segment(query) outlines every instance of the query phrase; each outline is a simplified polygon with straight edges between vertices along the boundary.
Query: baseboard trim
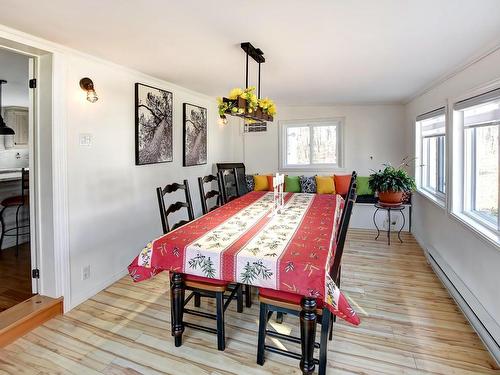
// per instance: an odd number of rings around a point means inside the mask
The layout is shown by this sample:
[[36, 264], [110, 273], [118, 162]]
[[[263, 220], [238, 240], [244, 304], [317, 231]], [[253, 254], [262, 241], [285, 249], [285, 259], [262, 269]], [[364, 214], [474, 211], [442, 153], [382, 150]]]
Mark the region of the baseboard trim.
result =
[[77, 294], [72, 294], [72, 298], [70, 303], [66, 304], [65, 309], [65, 313], [76, 307], [87, 300], [108, 287], [122, 278], [128, 274], [128, 270], [124, 269], [116, 273], [103, 281], [94, 287], [88, 290], [83, 293]]
[[0, 313], [0, 348], [5, 346], [37, 327], [49, 320], [63, 313], [63, 298], [61, 297], [56, 299], [43, 296], [37, 295], [11, 308]]
[[497, 338], [500, 338], [500, 325], [496, 322], [453, 270], [434, 248], [425, 244], [419, 237], [413, 234], [417, 241], [424, 250], [425, 255], [431, 266], [436, 274], [457, 304], [496, 362], [500, 367], [500, 344]]

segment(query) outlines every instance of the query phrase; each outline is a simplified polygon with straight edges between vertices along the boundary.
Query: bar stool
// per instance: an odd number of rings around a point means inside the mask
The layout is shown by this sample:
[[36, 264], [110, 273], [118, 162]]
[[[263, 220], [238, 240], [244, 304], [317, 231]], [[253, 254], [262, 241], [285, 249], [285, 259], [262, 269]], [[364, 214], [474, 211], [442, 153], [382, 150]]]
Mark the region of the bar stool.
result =
[[[16, 236], [16, 257], [19, 257], [19, 236], [30, 234], [29, 230], [20, 233], [20, 229], [26, 228], [30, 228], [29, 218], [28, 214], [28, 224], [20, 225], [19, 220], [19, 214], [21, 207], [29, 207], [29, 170], [23, 168], [21, 172], [21, 195], [7, 198], [1, 201], [0, 205], [2, 206], [0, 213], [0, 220], [2, 232], [0, 238], [0, 250], [2, 249], [3, 241], [6, 236]], [[7, 229], [5, 228], [4, 211], [10, 207], [16, 207], [16, 222], [15, 227]], [[15, 230], [15, 234], [9, 233]]]

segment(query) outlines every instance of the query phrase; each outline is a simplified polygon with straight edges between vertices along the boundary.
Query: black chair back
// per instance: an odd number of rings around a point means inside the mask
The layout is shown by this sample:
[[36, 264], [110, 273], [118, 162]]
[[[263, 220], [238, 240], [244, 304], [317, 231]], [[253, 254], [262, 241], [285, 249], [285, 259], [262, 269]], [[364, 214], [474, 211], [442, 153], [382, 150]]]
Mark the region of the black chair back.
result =
[[219, 172], [219, 178], [221, 186], [223, 201], [224, 204], [229, 202], [241, 196], [240, 184], [238, 178], [238, 173], [236, 167], [231, 170], [223, 170]]
[[[167, 185], [163, 188], [159, 187], [157, 189], [157, 194], [163, 231], [164, 235], [165, 234], [193, 220], [194, 220], [194, 213], [190, 193], [188, 181], [184, 179], [183, 184], [175, 183]], [[165, 195], [174, 192], [178, 190], [184, 190], [185, 194], [185, 202], [178, 201], [172, 204], [167, 208], [165, 208], [165, 203], [164, 199]], [[170, 227], [168, 221], [168, 216], [183, 208], [187, 208], [188, 220], [182, 220]]]
[[348, 229], [353, 207], [356, 200], [357, 193], [356, 192], [357, 185], [356, 182], [356, 176], [354, 172], [351, 178], [350, 189], [346, 197], [345, 202], [344, 209], [343, 213], [341, 217], [341, 221], [339, 229], [339, 232], [336, 243], [336, 251], [335, 251], [333, 264], [330, 270], [330, 275], [334, 281], [338, 282], [340, 277], [340, 273], [341, 261], [345, 244]]
[[246, 169], [244, 163], [232, 162], [234, 163], [218, 163], [216, 164], [218, 172], [231, 170], [236, 169], [237, 171], [237, 177], [240, 190], [239, 192], [240, 196], [241, 196], [249, 192], [246, 185], [246, 181], [245, 179], [246, 173]]
[[23, 202], [25, 202], [25, 198], [28, 198], [29, 192], [29, 170], [24, 168], [22, 168], [21, 174], [21, 195], [23, 199]]
[[[209, 212], [222, 205], [222, 192], [220, 179], [214, 175], [207, 175], [209, 176], [199, 177], [198, 180], [202, 210], [203, 214], [207, 214]], [[212, 183], [213, 181], [217, 181], [218, 186], [218, 190], [219, 191], [212, 189], [207, 192], [206, 193], [204, 185], [207, 183]], [[216, 197], [216, 204], [209, 209], [207, 200]]]
[[[349, 194], [350, 196], [354, 184], [357, 184], [357, 172], [355, 171], [353, 171], [351, 175], [351, 177], [349, 185], [347, 194], [343, 197], [345, 199], [345, 203], [346, 205], [349, 197]], [[340, 225], [341, 227], [343, 222], [346, 214], [346, 210], [343, 210], [341, 217]], [[337, 240], [338, 242], [338, 238], [337, 236]]]

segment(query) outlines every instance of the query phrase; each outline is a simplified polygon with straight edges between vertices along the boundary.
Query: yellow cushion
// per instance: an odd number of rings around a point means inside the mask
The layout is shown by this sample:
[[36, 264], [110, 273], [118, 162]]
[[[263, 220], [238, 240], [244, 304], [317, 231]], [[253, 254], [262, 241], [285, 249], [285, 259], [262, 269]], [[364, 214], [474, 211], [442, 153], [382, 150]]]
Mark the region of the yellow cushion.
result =
[[268, 191], [269, 189], [268, 179], [267, 176], [263, 175], [255, 175], [254, 178], [254, 191]]
[[335, 194], [335, 189], [334, 180], [333, 176], [316, 176], [317, 193], [320, 194]]

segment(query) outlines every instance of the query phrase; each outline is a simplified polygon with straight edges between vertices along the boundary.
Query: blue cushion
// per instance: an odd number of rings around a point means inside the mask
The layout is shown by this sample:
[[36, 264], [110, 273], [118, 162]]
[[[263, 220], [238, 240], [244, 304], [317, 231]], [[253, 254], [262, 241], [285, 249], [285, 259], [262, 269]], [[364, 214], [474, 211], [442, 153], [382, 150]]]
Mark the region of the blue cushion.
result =
[[300, 176], [300, 180], [301, 192], [304, 193], [316, 193], [317, 191], [316, 179], [315, 176], [309, 177], [304, 176]]
[[254, 180], [253, 175], [245, 175], [245, 178], [247, 190], [249, 192], [254, 190]]

